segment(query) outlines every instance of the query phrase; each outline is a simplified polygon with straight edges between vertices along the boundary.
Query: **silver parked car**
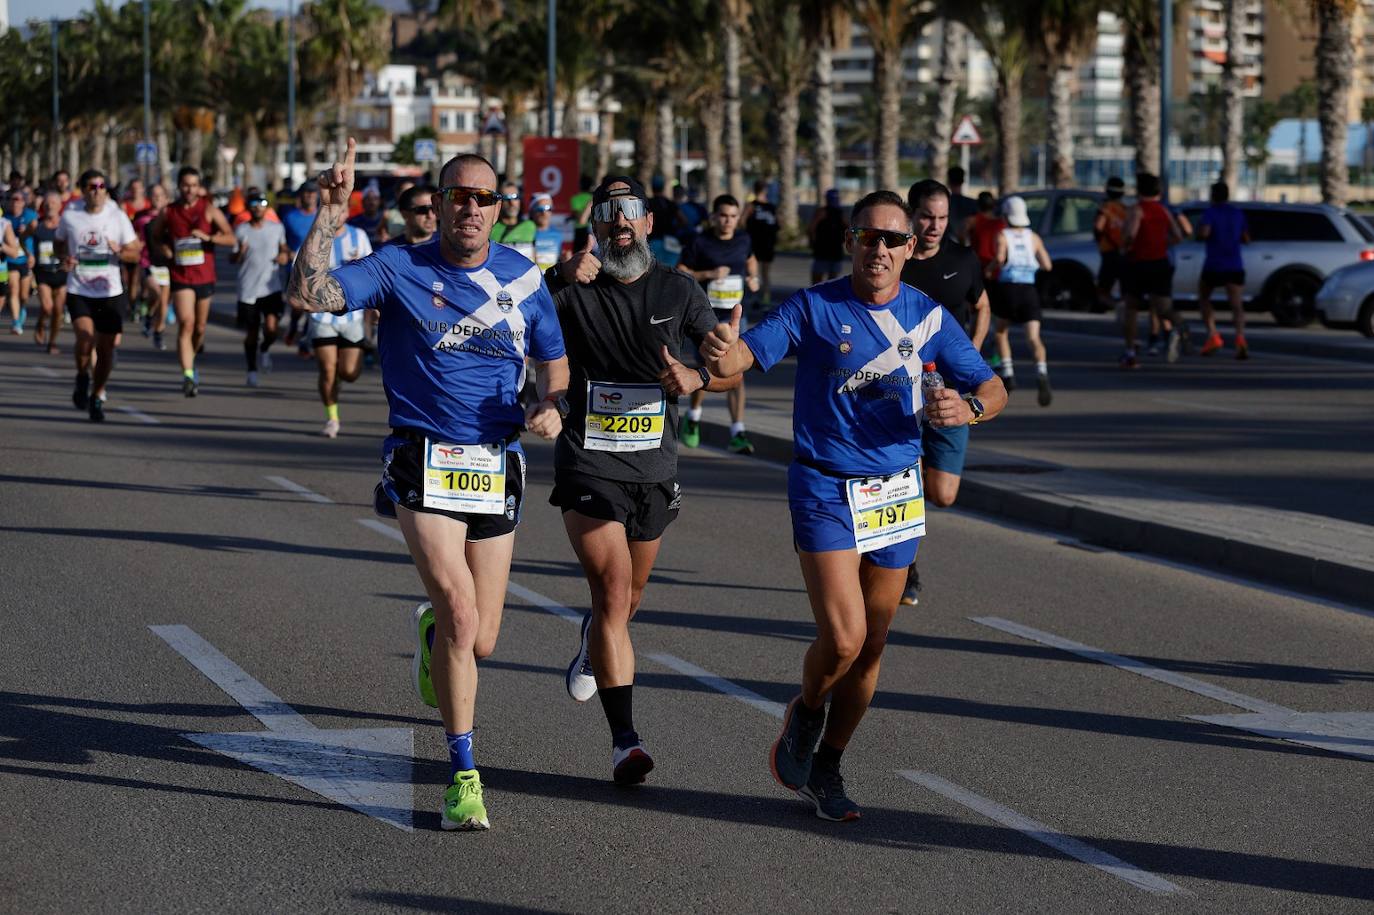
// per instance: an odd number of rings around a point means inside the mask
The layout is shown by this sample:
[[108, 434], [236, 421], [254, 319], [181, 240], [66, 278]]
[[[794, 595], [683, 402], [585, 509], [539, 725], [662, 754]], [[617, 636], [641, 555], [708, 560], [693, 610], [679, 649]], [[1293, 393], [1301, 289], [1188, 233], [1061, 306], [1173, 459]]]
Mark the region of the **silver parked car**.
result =
[[[1347, 265], [1374, 259], [1374, 229], [1361, 217], [1343, 208], [1314, 204], [1236, 203], [1245, 213], [1252, 243], [1242, 248], [1247, 277], [1244, 295], [1248, 310], [1271, 312], [1278, 323], [1288, 326], [1306, 325], [1317, 317], [1316, 295], [1327, 275]], [[1027, 201], [1033, 227], [1041, 234], [1055, 267], [1041, 289], [1049, 307], [1089, 309], [1098, 308], [1095, 279], [1100, 260], [1091, 225], [1103, 194], [1087, 190], [1032, 191], [1018, 195]], [[1172, 250], [1175, 263], [1174, 296], [1181, 303], [1195, 303], [1205, 251], [1204, 243], [1189, 238]], [[1204, 201], [1189, 201], [1175, 207], [1195, 225], [1208, 204]]]
[[1317, 294], [1316, 305], [1319, 317], [1326, 326], [1336, 328], [1354, 328], [1367, 337], [1374, 337], [1374, 261], [1364, 261], [1338, 269], [1329, 275]]

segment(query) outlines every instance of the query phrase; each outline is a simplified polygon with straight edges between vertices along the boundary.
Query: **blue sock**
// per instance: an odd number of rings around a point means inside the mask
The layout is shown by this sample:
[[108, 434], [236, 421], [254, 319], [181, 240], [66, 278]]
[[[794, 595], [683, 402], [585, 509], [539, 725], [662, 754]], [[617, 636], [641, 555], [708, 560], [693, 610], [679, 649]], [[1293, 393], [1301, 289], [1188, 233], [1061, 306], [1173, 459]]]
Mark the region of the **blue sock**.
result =
[[450, 755], [451, 780], [461, 771], [471, 770], [476, 768], [473, 756], [473, 730], [460, 734], [445, 733]]

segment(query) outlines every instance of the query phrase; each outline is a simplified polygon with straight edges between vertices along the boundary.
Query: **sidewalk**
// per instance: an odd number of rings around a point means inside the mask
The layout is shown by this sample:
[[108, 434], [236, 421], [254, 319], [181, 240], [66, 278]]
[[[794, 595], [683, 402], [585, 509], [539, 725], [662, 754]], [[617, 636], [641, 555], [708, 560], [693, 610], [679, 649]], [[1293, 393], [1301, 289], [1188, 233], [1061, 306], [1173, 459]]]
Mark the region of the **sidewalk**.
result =
[[[1004, 447], [1000, 450], [970, 447], [957, 506], [1062, 531], [1086, 542], [1118, 550], [1142, 552], [1325, 596], [1374, 610], [1374, 526], [1222, 499], [1202, 499], [1197, 492], [1138, 483], [1123, 477], [1038, 460]], [[781, 462], [792, 460], [791, 384], [771, 384], [753, 372], [749, 375], [747, 425], [758, 456]], [[724, 449], [730, 436], [723, 395], [713, 395], [706, 401], [701, 440]]]

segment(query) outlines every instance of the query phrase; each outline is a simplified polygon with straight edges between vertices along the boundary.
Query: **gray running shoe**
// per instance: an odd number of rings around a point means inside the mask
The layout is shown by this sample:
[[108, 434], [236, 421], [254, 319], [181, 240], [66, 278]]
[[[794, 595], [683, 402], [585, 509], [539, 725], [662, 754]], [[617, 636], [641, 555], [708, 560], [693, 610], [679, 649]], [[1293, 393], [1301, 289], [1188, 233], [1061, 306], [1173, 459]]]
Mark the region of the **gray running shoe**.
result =
[[813, 768], [805, 785], [799, 789], [798, 794], [813, 804], [818, 817], [830, 821], [840, 822], [856, 820], [861, 817], [861, 808], [849, 798], [845, 792], [843, 779], [837, 768], [819, 766]]
[[591, 615], [589, 611], [582, 620], [579, 650], [567, 669], [565, 682], [568, 693], [576, 702], [585, 702], [597, 694], [597, 687], [589, 655], [589, 630], [591, 622]]
[[807, 722], [796, 712], [801, 700], [800, 694], [789, 703], [784, 718], [783, 729], [770, 752], [770, 768], [774, 777], [782, 786], [795, 791], [806, 785], [811, 772], [813, 754], [824, 727], [824, 715], [813, 722]]

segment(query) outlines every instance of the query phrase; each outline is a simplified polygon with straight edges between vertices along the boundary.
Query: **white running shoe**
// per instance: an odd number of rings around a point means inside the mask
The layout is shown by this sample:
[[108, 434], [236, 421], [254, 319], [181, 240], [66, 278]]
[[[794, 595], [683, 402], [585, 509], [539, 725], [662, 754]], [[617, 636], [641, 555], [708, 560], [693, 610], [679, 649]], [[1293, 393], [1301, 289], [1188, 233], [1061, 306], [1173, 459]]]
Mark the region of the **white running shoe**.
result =
[[625, 748], [613, 747], [612, 762], [614, 783], [622, 785], [633, 785], [643, 783], [647, 774], [654, 768], [654, 763], [642, 741], [638, 740], [630, 746]]
[[263, 373], [270, 373], [273, 367], [272, 360], [270, 353], [266, 351], [261, 351], [258, 358], [259, 368]]
[[259, 382], [258, 373], [255, 371], [248, 371], [246, 377], [246, 387], [255, 388], [259, 386]]
[[582, 621], [579, 651], [568, 667], [566, 675], [566, 687], [570, 696], [577, 702], [586, 702], [598, 692], [590, 660], [588, 635], [591, 622], [591, 615], [589, 611]]
[[324, 437], [332, 439], [337, 437], [341, 427], [340, 422], [336, 419], [330, 419], [325, 424], [321, 432]]

